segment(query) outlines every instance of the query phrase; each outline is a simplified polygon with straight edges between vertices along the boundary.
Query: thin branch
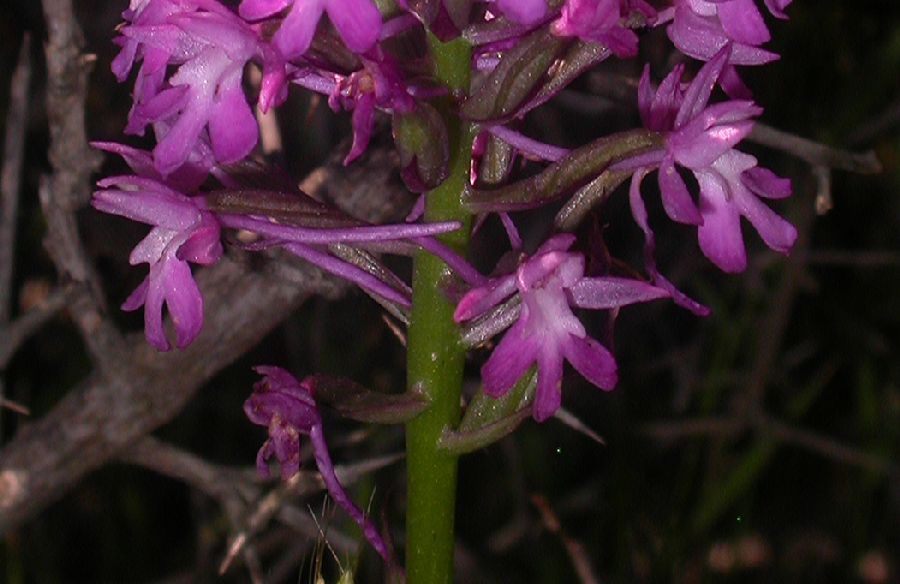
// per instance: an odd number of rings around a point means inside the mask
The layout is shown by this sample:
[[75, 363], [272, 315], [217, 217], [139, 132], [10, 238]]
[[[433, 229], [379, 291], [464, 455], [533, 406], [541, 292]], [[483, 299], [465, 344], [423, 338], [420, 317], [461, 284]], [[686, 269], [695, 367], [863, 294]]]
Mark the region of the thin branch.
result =
[[0, 324], [0, 369], [5, 368], [9, 361], [21, 345], [42, 326], [67, 306], [75, 297], [77, 293], [76, 288], [70, 285], [61, 287], [53, 291], [39, 304], [26, 312], [7, 325]]
[[9, 107], [7, 112], [2, 167], [0, 174], [0, 195], [2, 199], [0, 210], [0, 326], [8, 322], [11, 314], [12, 290], [12, 277], [14, 269], [14, 255], [21, 181], [24, 159], [24, 146], [28, 118], [29, 90], [31, 75], [30, 50], [30, 35], [25, 33], [20, 50], [18, 61], [10, 83]]
[[876, 174], [882, 171], [882, 165], [873, 151], [858, 153], [846, 150], [834, 148], [767, 125], [762, 123], [756, 123], [747, 140], [787, 153], [807, 162], [814, 166], [824, 166], [834, 169], [838, 169], [861, 174]]
[[763, 435], [771, 436], [786, 444], [812, 452], [832, 461], [895, 477], [900, 473], [900, 467], [887, 459], [844, 444], [833, 438], [808, 430], [796, 427], [768, 415], [761, 415], [750, 417], [713, 417], [650, 423], [641, 427], [640, 432], [648, 437], [665, 442], [688, 438], [710, 436], [734, 438], [749, 430], [754, 430]]
[[892, 104], [887, 107], [884, 111], [869, 121], [862, 125], [848, 136], [848, 140], [851, 145], [858, 146], [872, 143], [881, 136], [887, 134], [896, 128], [900, 128], [900, 99], [896, 99]]
[[237, 469], [213, 464], [197, 456], [165, 443], [151, 436], [147, 436], [129, 448], [121, 455], [120, 460], [146, 468], [163, 475], [183, 482], [195, 489], [215, 499], [225, 506], [233, 505], [237, 502], [253, 500], [258, 496], [261, 488], [253, 479], [255, 468]]
[[158, 353], [147, 344], [141, 333], [125, 339], [122, 354], [126, 356], [113, 376], [93, 375], [71, 392], [43, 418], [23, 428], [0, 453], [0, 533], [25, 521], [70, 489], [84, 476], [104, 464], [135, 441], [167, 422], [180, 412], [201, 385], [259, 341], [312, 293], [334, 294], [339, 287], [311, 268], [306, 269], [306, 281], [301, 285], [296, 282], [287, 283], [223, 258], [216, 266], [202, 271], [198, 276], [206, 307], [204, 330], [191, 347], [180, 352]]
[[[21, 524], [70, 490], [88, 473], [98, 469], [135, 442], [178, 415], [201, 385], [244, 353], [292, 313], [311, 294], [335, 298], [347, 290], [347, 285], [301, 262], [288, 259], [266, 263], [262, 269], [242, 260], [242, 254], [238, 254], [200, 271], [197, 278], [204, 298], [205, 320], [203, 332], [187, 350], [160, 354], [148, 346], [142, 334], [129, 336], [122, 343], [123, 358], [114, 377], [91, 376], [53, 408], [45, 417], [22, 429], [0, 453], [0, 534]], [[310, 196], [327, 197], [358, 217], [374, 221], [395, 220], [406, 212], [409, 198], [398, 179], [396, 165], [387, 153], [375, 151], [357, 162], [352, 169], [342, 167], [343, 151], [339, 150], [303, 184]], [[372, 193], [385, 193], [394, 206], [383, 202], [374, 208]], [[283, 270], [290, 270], [292, 276], [285, 279]]]
[[760, 423], [762, 429], [784, 442], [816, 453], [828, 459], [845, 464], [862, 468], [881, 474], [889, 474], [896, 477], [900, 472], [900, 468], [885, 458], [845, 445], [834, 439], [805, 429], [794, 427], [786, 423], [770, 417], [765, 417]]
[[[286, 482], [260, 499], [255, 509], [247, 517], [244, 528], [237, 532], [229, 546], [228, 551], [219, 568], [220, 576], [227, 571], [237, 554], [246, 546], [253, 536], [266, 526], [273, 517], [279, 514], [288, 502], [301, 496], [325, 490], [325, 484], [318, 472], [301, 471]], [[375, 458], [351, 465], [339, 465], [335, 467], [335, 472], [343, 485], [350, 485], [367, 475], [402, 459], [403, 454], [395, 454]]]
[[[129, 449], [122, 457], [123, 461], [150, 469], [160, 474], [183, 481], [194, 488], [214, 498], [219, 502], [233, 526], [237, 525], [245, 510], [246, 502], [256, 496], [260, 489], [250, 481], [249, 474], [212, 464], [198, 457], [148, 436]], [[253, 546], [247, 546], [241, 551], [252, 583], [259, 584], [264, 581], [258, 555]]]
[[69, 311], [80, 330], [84, 341], [96, 364], [103, 371], [109, 373], [122, 359], [123, 340], [105, 314], [102, 286], [83, 247], [74, 213], [90, 198], [90, 177], [99, 167], [102, 157], [87, 144], [85, 125], [85, 107], [88, 77], [94, 61], [93, 56], [82, 54], [83, 38], [70, 0], [42, 0], [48, 31], [48, 41], [45, 47], [47, 66], [47, 111], [50, 135], [49, 157], [53, 171], [51, 175], [42, 179], [39, 188], [39, 196], [47, 227], [44, 244], [58, 272], [63, 279], [81, 284], [84, 292], [73, 299]]
[[539, 512], [544, 526], [550, 533], [559, 536], [578, 578], [582, 584], [599, 584], [599, 580], [594, 575], [595, 571], [588, 552], [583, 544], [566, 533], [562, 528], [561, 523], [546, 499], [539, 495], [532, 495], [532, 502]]

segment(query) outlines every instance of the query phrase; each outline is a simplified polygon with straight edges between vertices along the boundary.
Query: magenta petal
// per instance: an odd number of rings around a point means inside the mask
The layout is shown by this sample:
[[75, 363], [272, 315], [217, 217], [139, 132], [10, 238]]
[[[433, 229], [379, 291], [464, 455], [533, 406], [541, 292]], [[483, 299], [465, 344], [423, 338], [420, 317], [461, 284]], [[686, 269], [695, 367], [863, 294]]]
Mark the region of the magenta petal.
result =
[[746, 217], [758, 232], [766, 244], [772, 249], [781, 253], [788, 253], [793, 246], [797, 238], [797, 231], [795, 227], [777, 214], [748, 191], [744, 191], [735, 195], [736, 203], [742, 215]]
[[483, 313], [497, 305], [516, 291], [516, 282], [514, 277], [509, 276], [492, 280], [487, 285], [475, 288], [466, 293], [458, 303], [454, 313], [454, 321], [458, 323], [469, 320]]
[[682, 128], [688, 121], [697, 117], [706, 107], [712, 92], [723, 69], [728, 61], [730, 51], [727, 47], [716, 52], [709, 62], [702, 67], [687, 89], [675, 120], [675, 128]]
[[671, 158], [667, 157], [659, 168], [658, 179], [662, 200], [666, 213], [672, 220], [682, 223], [698, 225], [702, 222], [702, 218], [682, 178], [679, 174]]
[[164, 260], [158, 264], [162, 270], [159, 275], [160, 285], [165, 287], [164, 295], [169, 313], [175, 327], [178, 348], [183, 348], [190, 344], [201, 331], [203, 322], [203, 300], [199, 288], [194, 280], [187, 262], [173, 258]]
[[[752, 131], [753, 122], [748, 120], [739, 122], [713, 125], [704, 131], [696, 131], [700, 128], [708, 124], [703, 115], [692, 122], [682, 130], [671, 134], [667, 143], [667, 147], [678, 163], [692, 169], [700, 169], [710, 165], [721, 156], [730, 150]], [[741, 102], [726, 102], [718, 105], [730, 105]], [[712, 110], [714, 106], [707, 111]]]
[[737, 42], [755, 46], [763, 44], [769, 41], [771, 37], [761, 14], [755, 4], [755, 0], [733, 0], [729, 2], [723, 2], [718, 5], [718, 16], [724, 30], [729, 37]]
[[382, 23], [380, 13], [372, 0], [325, 0], [325, 8], [331, 21], [350, 50], [357, 53], [364, 53], [374, 46], [380, 35]]
[[122, 310], [130, 312], [136, 310], [145, 304], [147, 296], [149, 284], [149, 277], [146, 277], [142, 282], [126, 299], [121, 306]]
[[361, 96], [356, 103], [352, 114], [353, 142], [349, 152], [343, 161], [344, 165], [348, 165], [364, 153], [368, 146], [371, 138], [374, 120], [374, 116], [376, 103], [376, 97], [374, 93], [368, 92]]
[[163, 317], [162, 310], [165, 299], [165, 284], [159, 280], [159, 275], [163, 268], [160, 262], [159, 264], [151, 266], [144, 306], [145, 337], [149, 343], [159, 351], [170, 351], [171, 346], [166, 338], [163, 326]]
[[255, 146], [258, 139], [258, 130], [256, 120], [245, 98], [241, 85], [241, 68], [235, 67], [232, 71], [221, 79], [218, 91], [209, 110], [209, 135], [215, 157], [218, 162], [226, 164], [238, 161], [246, 157]]
[[527, 330], [523, 316], [519, 321], [511, 328], [507, 332], [483, 366], [481, 370], [483, 386], [486, 394], [495, 397], [499, 397], [505, 394], [528, 370], [534, 362], [539, 348], [535, 337], [525, 337]]
[[134, 265], [142, 263], [154, 264], [160, 260], [166, 248], [178, 234], [174, 231], [159, 227], [154, 227], [148, 234], [132, 251], [129, 257], [129, 264]]
[[198, 139], [207, 121], [205, 107], [198, 104], [192, 104], [184, 111], [163, 139], [159, 141], [153, 152], [156, 168], [164, 176], [170, 174], [181, 166], [187, 159], [195, 143]]
[[756, 194], [762, 197], [772, 199], [782, 199], [790, 196], [792, 192], [791, 180], [779, 177], [769, 170], [761, 167], [753, 167], [743, 172], [740, 179], [744, 185]]
[[533, 409], [533, 416], [536, 421], [542, 422], [552, 416], [559, 408], [561, 404], [561, 389], [563, 369], [563, 357], [555, 347], [538, 353], [538, 381]]
[[323, 4], [325, 0], [296, 0], [273, 38], [275, 44], [281, 51], [285, 58], [289, 59], [300, 56], [308, 50], [324, 8]]
[[[291, 3], [291, 0], [243, 0], [240, 5], [239, 9], [239, 13], [242, 18], [252, 21], [262, 19], [270, 16], [279, 12]], [[296, 0], [300, 2], [305, 0]]]
[[784, 19], [788, 18], [784, 10], [791, 4], [792, 0], [765, 0], [766, 5], [770, 11], [776, 18]]
[[212, 214], [208, 212], [203, 212], [200, 224], [192, 228], [191, 236], [181, 246], [178, 251], [178, 257], [187, 261], [203, 265], [213, 264], [222, 257], [223, 251], [220, 226]]
[[741, 231], [739, 211], [731, 204], [728, 189], [719, 173], [707, 172], [697, 172], [696, 175], [701, 188], [700, 207], [704, 222], [698, 229], [698, 237], [700, 246], [705, 256], [724, 271], [731, 273], [742, 272], [746, 267], [746, 253]]
[[159, 192], [149, 191], [133, 191], [106, 190], [95, 192], [91, 203], [96, 209], [108, 213], [123, 216], [135, 221], [153, 225], [160, 225], [170, 229], [183, 229], [188, 227], [199, 219], [199, 210], [189, 203], [169, 198]]
[[636, 280], [614, 277], [602, 277], [600, 278], [584, 278], [569, 289], [571, 294], [573, 304], [581, 308], [592, 309], [613, 309], [632, 304], [652, 301], [670, 296], [669, 292], [650, 284]]
[[564, 346], [564, 353], [566, 358], [580, 374], [597, 387], [606, 390], [610, 390], [614, 388], [618, 380], [616, 363], [611, 353], [597, 341], [589, 337], [581, 338], [572, 335]]

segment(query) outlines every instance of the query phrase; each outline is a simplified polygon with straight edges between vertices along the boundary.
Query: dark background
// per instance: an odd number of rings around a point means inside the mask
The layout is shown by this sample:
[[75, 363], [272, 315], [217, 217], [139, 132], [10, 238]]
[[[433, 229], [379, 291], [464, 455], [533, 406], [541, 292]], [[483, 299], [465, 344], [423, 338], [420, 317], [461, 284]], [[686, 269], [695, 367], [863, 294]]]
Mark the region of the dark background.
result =
[[[745, 229], [752, 265], [740, 276], [723, 275], [702, 258], [690, 230], [668, 226], [655, 214], [663, 270], [716, 311], [704, 320], [665, 304], [626, 309], [617, 320], [615, 347], [622, 378], [615, 392], [602, 393], [571, 374], [566, 379], [565, 406], [606, 439], [604, 447], [554, 420], [540, 426], [528, 421], [515, 436], [462, 460], [459, 506], [460, 582], [578, 582], [572, 557], [587, 559], [600, 582], [666, 581], [689, 582], [897, 582], [900, 572], [900, 484], [896, 470], [900, 442], [900, 195], [900, 6], [893, 2], [796, 1], [788, 23], [771, 21], [779, 63], [746, 74], [769, 125], [841, 148], [876, 150], [885, 171], [872, 177], [833, 172], [833, 210], [819, 217], [812, 212], [817, 186], [809, 165], [787, 154], [747, 145], [771, 169], [794, 180], [795, 196], [777, 207], [802, 229], [801, 240], [788, 260], [765, 249], [751, 229]], [[0, 582], [98, 582], [215, 581], [229, 528], [215, 502], [176, 481], [127, 465], [113, 464], [94, 474], [35, 520], [6, 535], [0, 546]], [[340, 301], [312, 300], [260, 345], [217, 377], [159, 437], [218, 464], [250, 466], [265, 433], [247, 423], [240, 408], [254, 380], [251, 365], [278, 363], [301, 375], [315, 371], [339, 373], [385, 391], [403, 388], [403, 351], [366, 297], [354, 293]], [[26, 309], [56, 278], [40, 243], [44, 227], [36, 197], [39, 176], [49, 170], [41, 40], [45, 36], [38, 2], [5, 0], [0, 21], [0, 111], [6, 112], [9, 80], [25, 29], [31, 31], [34, 71], [16, 265], [16, 311]], [[61, 317], [46, 326], [20, 350], [4, 373], [8, 397], [27, 405], [38, 418], [90, 371], [76, 328]], [[110, 40], [125, 2], [78, 1], [88, 52], [98, 55], [89, 97], [88, 128], [93, 139], [119, 140], [129, 105], [129, 87], [116, 84], [108, 68], [115, 49]], [[634, 108], [602, 99], [563, 99], [528, 118], [528, 133], [562, 145], [577, 145], [611, 129], [636, 124]], [[322, 103], [295, 96], [280, 113], [290, 171], [298, 177], [324, 161], [348, 128], [346, 117], [334, 117]], [[86, 240], [105, 277], [110, 304], [119, 304], [144, 274], [127, 266], [127, 252], [142, 234], [142, 227], [85, 210], [81, 221]], [[603, 227], [610, 249], [638, 266], [640, 240], [621, 192], [593, 225]], [[402, 448], [399, 429], [381, 429], [366, 443], [341, 446], [341, 437], [359, 427], [328, 419], [336, 459], [342, 463]], [[376, 496], [394, 528], [402, 526], [403, 464], [375, 475]], [[673, 61], [663, 35], [656, 31], [642, 42], [658, 79]], [[287, 546], [274, 528], [262, 564], [269, 567]], [[302, 555], [287, 580], [308, 582], [312, 550]], [[8, 441], [23, 418], [3, 410], [1, 440]], [[118, 314], [122, 327], [139, 330], [140, 316]], [[636, 76], [639, 65], [631, 63], [603, 70]], [[223, 581], [245, 581], [246, 573], [238, 565]], [[572, 87], [582, 97], [591, 90], [591, 78]], [[563, 532], [548, 529], [547, 513], [558, 518]], [[472, 379], [484, 354], [473, 355]], [[108, 160], [107, 172], [121, 170]]]

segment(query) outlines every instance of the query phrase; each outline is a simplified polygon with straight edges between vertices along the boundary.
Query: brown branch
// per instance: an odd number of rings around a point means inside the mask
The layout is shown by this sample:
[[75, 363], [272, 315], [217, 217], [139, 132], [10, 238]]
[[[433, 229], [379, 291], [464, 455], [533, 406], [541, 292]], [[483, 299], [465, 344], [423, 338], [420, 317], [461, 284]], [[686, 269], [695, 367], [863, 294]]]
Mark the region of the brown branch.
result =
[[[31, 74], [30, 57], [30, 36], [26, 31], [20, 50], [19, 58], [10, 83], [9, 107], [7, 113], [2, 165], [0, 169], [0, 330], [6, 326], [12, 313], [13, 281], [15, 258], [15, 244], [22, 171], [24, 162], [24, 146], [28, 115], [28, 92]], [[8, 402], [5, 398], [5, 379], [0, 374], [0, 408], [7, 407]], [[2, 442], [2, 412], [0, 412], [0, 442]], [[5, 367], [5, 362], [0, 361], [0, 371]], [[0, 342], [5, 339], [5, 335], [1, 335]]]
[[73, 286], [64, 286], [53, 291], [39, 304], [33, 307], [7, 325], [0, 324], [0, 369], [5, 368], [9, 361], [21, 345], [25, 341], [50, 319], [66, 307], [75, 298], [77, 291]]
[[99, 167], [102, 157], [88, 146], [85, 127], [85, 109], [88, 77], [94, 61], [93, 56], [82, 54], [83, 36], [74, 14], [71, 0], [43, 0], [42, 4], [48, 31], [48, 39], [45, 49], [47, 68], [47, 112], [50, 135], [49, 159], [53, 170], [52, 174], [41, 179], [39, 196], [47, 227], [44, 244], [61, 278], [79, 284], [81, 293], [72, 300], [69, 310], [95, 363], [102, 371], [109, 373], [125, 357], [121, 352], [123, 342], [118, 332], [106, 316], [103, 291], [98, 277], [82, 245], [75, 214], [90, 198], [90, 177]]
[[[77, 292], [68, 307], [99, 369], [72, 391], [44, 417], [21, 430], [0, 453], [0, 533], [15, 528], [67, 492], [86, 475], [116, 457], [122, 451], [177, 415], [204, 382], [245, 352], [282, 321], [311, 293], [334, 297], [347, 287], [300, 262], [274, 262], [261, 272], [228, 258], [199, 273], [198, 282], [204, 295], [206, 320], [203, 332], [191, 347], [183, 351], [163, 354], [155, 352], [139, 334], [122, 339], [105, 317], [99, 281], [81, 244], [74, 213], [90, 196], [89, 179], [100, 159], [87, 148], [84, 125], [84, 100], [91, 59], [81, 54], [82, 38], [69, 0], [43, 0], [48, 32], [46, 49], [48, 76], [47, 107], [51, 138], [50, 159], [54, 172], [41, 183], [40, 196], [48, 227], [45, 244], [62, 278], [73, 283]], [[408, 197], [398, 195], [396, 164], [377, 149], [382, 160], [360, 164], [348, 171], [333, 163], [319, 170], [306, 185], [307, 191], [340, 202], [345, 199], [356, 216], [376, 221], [402, 214]], [[378, 207], [373, 207], [372, 191], [382, 195]], [[283, 270], [289, 266], [290, 279]]]
[[767, 147], [781, 151], [801, 159], [814, 166], [824, 166], [834, 169], [838, 169], [861, 174], [875, 174], [882, 171], [882, 166], [874, 152], [870, 151], [859, 153], [834, 148], [772, 127], [762, 123], [756, 123], [751, 133], [747, 139]]
[[595, 571], [588, 552], [582, 543], [569, 535], [563, 529], [559, 519], [551, 507], [549, 502], [542, 495], [532, 495], [531, 501], [540, 514], [543, 525], [550, 533], [559, 536], [578, 578], [582, 584], [600, 584], [594, 575]]
[[[0, 453], [0, 534], [24, 522], [76, 485], [85, 475], [110, 461], [132, 444], [176, 416], [202, 384], [249, 349], [290, 314], [308, 295], [319, 294], [334, 298], [347, 289], [345, 285], [299, 261], [269, 262], [263, 270], [252, 270], [247, 262], [224, 258], [218, 265], [200, 271], [198, 279], [205, 301], [205, 328], [193, 345], [184, 351], [161, 354], [149, 347], [142, 335], [134, 335], [123, 341], [122, 360], [109, 378], [94, 374], [40, 420], [22, 430]], [[341, 165], [342, 154], [337, 154], [302, 184], [307, 192], [315, 196], [325, 195], [337, 202], [349, 200], [345, 207], [356, 210], [357, 216], [380, 222], [406, 213], [409, 199], [401, 196], [402, 188], [395, 170], [384, 153], [377, 150], [348, 170]], [[373, 190], [392, 194], [386, 198], [396, 204], [371, 206]]]
[[762, 414], [757, 416], [745, 417], [715, 417], [657, 422], [646, 424], [639, 431], [648, 437], [665, 442], [688, 438], [709, 436], [734, 438], [747, 431], [754, 430], [764, 436], [771, 436], [783, 443], [809, 451], [836, 462], [895, 477], [900, 473], [900, 467], [887, 459], [844, 444], [833, 438], [808, 430], [796, 427], [768, 415]]
[[29, 97], [29, 88], [31, 75], [30, 52], [30, 36], [27, 32], [23, 38], [18, 61], [10, 85], [9, 107], [7, 112], [2, 167], [0, 171], [0, 195], [2, 199], [0, 210], [0, 326], [8, 322], [11, 314], [12, 280], [18, 207], [24, 158], [25, 135], [27, 126]]
[[68, 395], [41, 420], [22, 429], [0, 454], [0, 533], [10, 529], [33, 516], [72, 487], [88, 473], [98, 468], [130, 445], [177, 415], [201, 385], [259, 341], [309, 295], [315, 293], [335, 294], [336, 286], [312, 269], [307, 269], [307, 279], [304, 285], [272, 278], [264, 273], [256, 273], [226, 258], [214, 267], [201, 272], [198, 279], [206, 302], [206, 319], [204, 330], [192, 346], [181, 352], [158, 353], [148, 345], [141, 334], [127, 338], [121, 352], [127, 357], [117, 370], [106, 376], [95, 374]]

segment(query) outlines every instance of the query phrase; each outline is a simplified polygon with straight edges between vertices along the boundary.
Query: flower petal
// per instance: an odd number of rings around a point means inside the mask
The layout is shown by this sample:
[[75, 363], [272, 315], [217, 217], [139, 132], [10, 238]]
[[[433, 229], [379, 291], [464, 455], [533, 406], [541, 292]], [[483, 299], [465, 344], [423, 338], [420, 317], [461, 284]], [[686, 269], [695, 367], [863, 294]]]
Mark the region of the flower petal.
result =
[[173, 258], [167, 258], [160, 262], [159, 286], [163, 288], [167, 307], [175, 329], [178, 348], [183, 348], [190, 344], [201, 331], [203, 323], [203, 299], [199, 289], [193, 278], [188, 262]]
[[612, 390], [618, 382], [617, 365], [611, 353], [600, 343], [589, 337], [581, 338], [572, 336], [564, 346], [564, 356], [582, 376], [596, 386], [604, 390]]
[[667, 291], [648, 283], [626, 278], [610, 277], [602, 277], [598, 278], [584, 278], [569, 289], [573, 303], [580, 308], [593, 309], [613, 309], [628, 305], [669, 297], [670, 295]]
[[371, 0], [325, 0], [325, 8], [331, 21], [350, 50], [357, 53], [364, 53], [374, 46], [380, 35], [382, 25], [381, 14]]
[[485, 393], [494, 397], [499, 397], [503, 395], [518, 382], [536, 360], [539, 347], [536, 339], [532, 336], [525, 336], [527, 329], [527, 324], [521, 316], [519, 321], [508, 330], [487, 361], [482, 367], [481, 374]]
[[742, 183], [754, 193], [762, 197], [772, 199], [782, 199], [790, 196], [792, 192], [792, 188], [790, 179], [781, 178], [771, 171], [765, 168], [755, 166], [742, 173], [740, 179]]
[[538, 380], [533, 409], [533, 416], [536, 421], [542, 422], [552, 416], [559, 408], [561, 404], [561, 389], [563, 369], [563, 356], [556, 350], [541, 350], [537, 357], [538, 363]]
[[223, 76], [220, 80], [218, 89], [209, 109], [209, 135], [216, 161], [225, 164], [236, 162], [247, 156], [256, 145], [258, 138], [258, 129], [256, 120], [247, 102], [241, 85], [242, 67], [235, 65], [230, 72]]
[[698, 225], [702, 222], [702, 217], [690, 194], [684, 181], [678, 172], [671, 157], [666, 157], [659, 168], [658, 179], [664, 209], [669, 217], [673, 220], [682, 223]]
[[701, 249], [706, 257], [724, 271], [731, 273], [742, 272], [746, 267], [746, 253], [740, 226], [740, 215], [737, 209], [732, 203], [728, 187], [721, 175], [714, 171], [696, 171], [695, 175], [700, 183], [700, 210], [704, 220], [703, 224], [698, 227], [698, 238]]
[[302, 55], [308, 50], [324, 8], [324, 0], [295, 0], [290, 10], [273, 38], [274, 43], [282, 53], [286, 59], [294, 58]]

